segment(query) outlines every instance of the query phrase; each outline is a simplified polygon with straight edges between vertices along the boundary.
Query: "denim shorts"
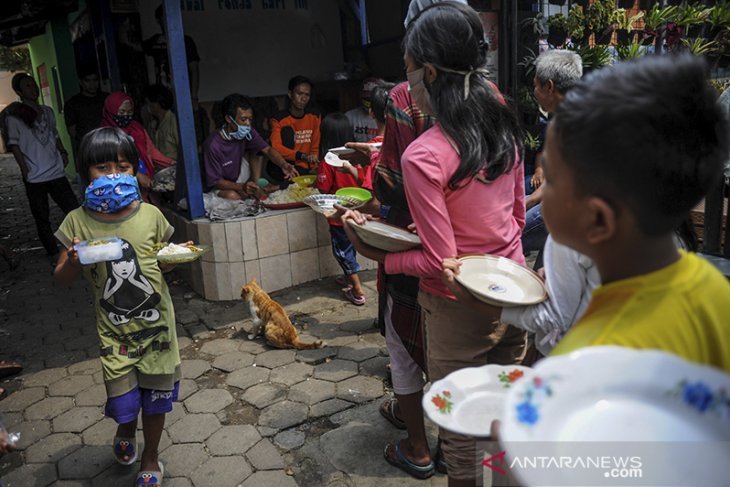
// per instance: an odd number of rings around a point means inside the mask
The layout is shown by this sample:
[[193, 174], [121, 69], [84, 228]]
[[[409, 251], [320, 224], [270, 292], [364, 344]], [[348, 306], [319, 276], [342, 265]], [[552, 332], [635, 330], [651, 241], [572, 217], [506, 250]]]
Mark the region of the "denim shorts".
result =
[[361, 269], [356, 257], [356, 252], [345, 232], [342, 226], [329, 225], [333, 252], [335, 258], [346, 275], [351, 275], [360, 271]]
[[124, 424], [129, 423], [137, 419], [140, 410], [147, 416], [151, 415], [164, 414], [172, 411], [173, 402], [178, 400], [179, 388], [179, 382], [176, 382], [172, 391], [166, 391], [147, 389], [136, 387], [132, 390], [120, 396], [107, 399], [105, 410], [105, 416], [112, 418], [119, 424]]

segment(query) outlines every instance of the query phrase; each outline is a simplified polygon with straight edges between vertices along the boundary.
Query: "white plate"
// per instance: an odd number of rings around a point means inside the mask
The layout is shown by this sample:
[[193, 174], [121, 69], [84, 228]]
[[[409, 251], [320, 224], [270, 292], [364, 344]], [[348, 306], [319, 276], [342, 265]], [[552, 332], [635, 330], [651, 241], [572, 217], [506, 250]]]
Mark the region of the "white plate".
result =
[[331, 152], [336, 155], [342, 155], [351, 154], [355, 152], [355, 149], [349, 148], [342, 146], [343, 147], [332, 148], [327, 152]]
[[339, 156], [331, 151], [330, 151], [325, 154], [325, 155], [324, 159], [326, 163], [334, 167], [342, 167], [346, 161], [339, 158]]
[[351, 197], [328, 194], [316, 194], [305, 197], [302, 201], [315, 211], [322, 214], [335, 211], [334, 207], [335, 203], [350, 209], [360, 208], [365, 202]]
[[501, 417], [504, 400], [513, 383], [529, 376], [531, 368], [516, 366], [485, 365], [480, 367], [473, 367], [461, 369], [432, 384], [422, 401], [423, 409], [430, 419], [443, 428], [466, 435], [481, 437], [489, 436], [492, 421]]
[[371, 246], [390, 252], [398, 252], [407, 250], [421, 245], [421, 239], [415, 234], [399, 227], [374, 220], [368, 220], [365, 224], [361, 225], [352, 220], [348, 220], [348, 222], [360, 239], [365, 243]]
[[456, 280], [471, 292], [474, 297], [488, 304], [505, 307], [536, 304], [548, 298], [544, 283], [535, 272], [509, 259], [500, 256], [484, 255], [482, 256], [467, 256], [459, 258], [462, 263], [460, 273], [456, 276]]
[[[654, 350], [636, 350], [617, 347], [589, 347], [564, 356], [551, 357], [538, 362], [530, 378], [517, 383], [509, 392], [504, 405], [501, 441], [508, 457], [515, 458], [533, 454], [537, 447], [546, 456], [572, 453], [578, 447], [603, 448], [604, 454], [612, 455], [621, 447], [626, 455], [628, 447], [649, 449], [641, 454], [645, 457], [651, 456], [652, 462], [644, 458], [645, 468], [651, 468], [651, 482], [643, 485], [698, 485], [690, 479], [679, 480], [676, 476], [687, 474], [685, 467], [694, 463], [685, 456], [693, 454], [704, 455], [695, 465], [702, 469], [702, 485], [725, 485], [730, 473], [730, 376], [717, 369], [689, 362], [671, 354]], [[564, 471], [548, 478], [544, 470], [529, 468], [515, 470], [523, 485], [579, 485], [560, 483], [571, 477]], [[680, 469], [675, 468], [678, 458], [668, 453], [674, 447], [674, 442], [696, 442], [684, 447]], [[711, 477], [722, 482], [705, 482], [709, 475], [716, 475], [720, 470], [725, 477]], [[551, 441], [555, 451], [548, 450]], [[669, 478], [662, 477], [665, 471]]]

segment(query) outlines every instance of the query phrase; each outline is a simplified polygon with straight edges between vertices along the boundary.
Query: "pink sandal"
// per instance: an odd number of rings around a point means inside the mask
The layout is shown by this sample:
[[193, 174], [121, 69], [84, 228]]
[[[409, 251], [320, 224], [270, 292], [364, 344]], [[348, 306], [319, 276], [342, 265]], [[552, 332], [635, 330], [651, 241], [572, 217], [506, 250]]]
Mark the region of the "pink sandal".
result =
[[352, 289], [353, 285], [348, 283], [346, 276], [339, 276], [335, 278], [335, 283], [339, 286], [341, 286], [341, 291], [345, 292]]
[[352, 303], [357, 306], [361, 306], [365, 304], [366, 300], [364, 295], [360, 296], [354, 296], [353, 291], [350, 287], [350, 289], [343, 290], [343, 292], [346, 298]]

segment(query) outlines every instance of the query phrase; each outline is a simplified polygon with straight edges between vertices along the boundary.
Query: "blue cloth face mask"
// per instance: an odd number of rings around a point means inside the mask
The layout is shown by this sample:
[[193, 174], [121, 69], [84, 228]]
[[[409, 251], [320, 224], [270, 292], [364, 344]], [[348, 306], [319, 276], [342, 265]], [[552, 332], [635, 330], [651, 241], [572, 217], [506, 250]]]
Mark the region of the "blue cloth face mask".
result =
[[238, 125], [235, 121], [228, 117], [229, 121], [230, 121], [238, 128], [235, 132], [228, 134], [224, 126], [222, 132], [227, 140], [235, 139], [236, 140], [251, 140], [252, 136], [251, 131], [251, 127], [248, 125]]
[[113, 115], [113, 118], [115, 122], [118, 126], [122, 128], [126, 127], [132, 122], [133, 118], [131, 115]]
[[111, 174], [99, 177], [92, 181], [87, 187], [85, 191], [85, 196], [84, 205], [91, 210], [100, 213], [115, 213], [130, 205], [132, 203], [141, 199], [137, 180], [135, 176], [127, 174]]

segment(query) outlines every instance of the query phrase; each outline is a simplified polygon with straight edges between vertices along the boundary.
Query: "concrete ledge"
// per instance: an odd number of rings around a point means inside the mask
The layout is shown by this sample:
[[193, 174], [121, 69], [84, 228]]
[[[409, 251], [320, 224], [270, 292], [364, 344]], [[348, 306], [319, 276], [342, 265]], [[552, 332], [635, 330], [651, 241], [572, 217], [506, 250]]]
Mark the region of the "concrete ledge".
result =
[[[212, 222], [206, 219], [190, 220], [168, 209], [162, 211], [175, 230], [172, 240], [177, 243], [189, 240], [212, 247], [212, 251], [195, 263], [178, 266], [179, 274], [199, 294], [208, 300], [217, 301], [239, 299], [240, 287], [254, 277], [268, 293], [310, 281], [343, 273], [332, 254], [328, 224], [325, 218], [306, 208], [292, 210], [270, 211], [254, 217], [228, 222]], [[377, 263], [358, 255], [361, 267], [365, 270], [377, 268]]]

